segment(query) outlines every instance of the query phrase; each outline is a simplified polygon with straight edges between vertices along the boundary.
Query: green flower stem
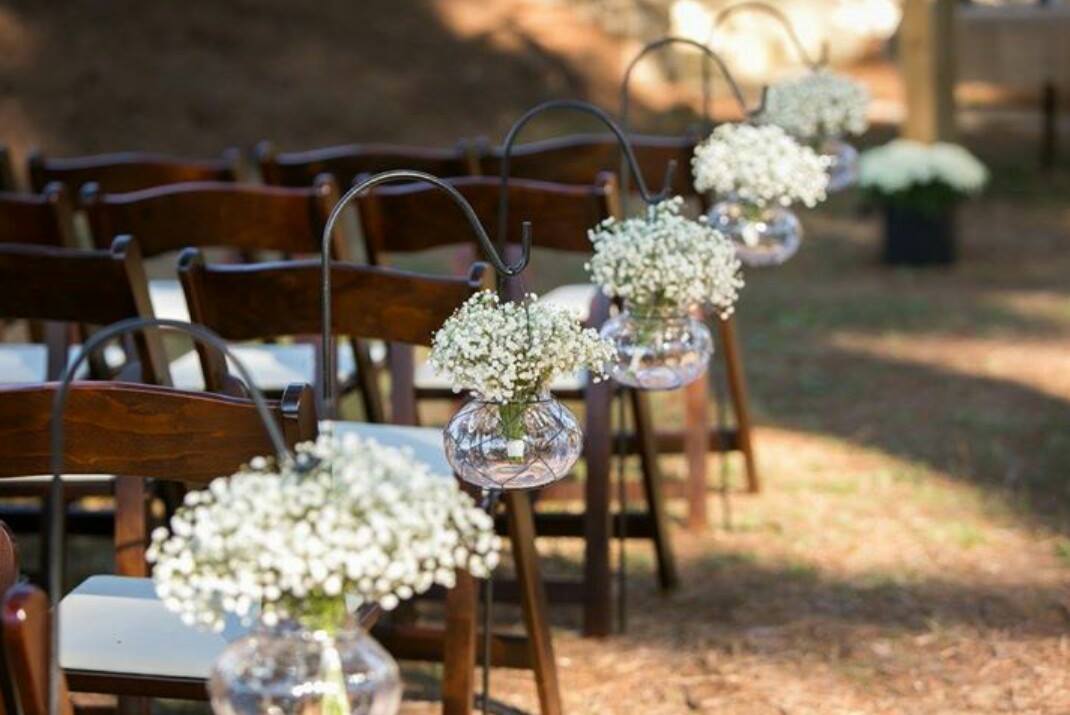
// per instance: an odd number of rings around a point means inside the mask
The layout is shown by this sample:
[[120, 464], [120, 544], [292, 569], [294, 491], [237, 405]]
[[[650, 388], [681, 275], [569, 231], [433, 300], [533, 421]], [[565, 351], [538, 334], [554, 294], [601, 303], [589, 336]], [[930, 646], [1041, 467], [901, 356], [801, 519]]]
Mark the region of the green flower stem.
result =
[[299, 604], [292, 612], [296, 613], [296, 620], [304, 628], [316, 634], [317, 641], [321, 644], [320, 664], [318, 678], [322, 687], [320, 706], [320, 715], [350, 715], [346, 675], [343, 668], [341, 655], [336, 646], [335, 639], [340, 629], [344, 627], [349, 617], [344, 598], [310, 595]]
[[[524, 418], [530, 403], [524, 402], [508, 402], [500, 405], [499, 410], [503, 436], [509, 441], [522, 440], [526, 437], [526, 430]], [[524, 455], [518, 455], [510, 454], [509, 458], [511, 462], [520, 463], [524, 462]]]

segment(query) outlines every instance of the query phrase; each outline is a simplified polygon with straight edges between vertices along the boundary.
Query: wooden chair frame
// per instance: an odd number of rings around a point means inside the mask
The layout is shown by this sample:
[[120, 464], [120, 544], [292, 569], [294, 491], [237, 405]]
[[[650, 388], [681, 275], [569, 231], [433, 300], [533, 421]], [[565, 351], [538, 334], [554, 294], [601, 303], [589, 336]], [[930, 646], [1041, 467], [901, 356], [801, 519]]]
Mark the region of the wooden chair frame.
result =
[[108, 193], [124, 193], [170, 184], [192, 182], [233, 182], [239, 180], [241, 157], [238, 149], [227, 149], [219, 159], [190, 159], [145, 152], [127, 152], [70, 157], [50, 157], [35, 149], [29, 155], [27, 165], [31, 185], [34, 191], [41, 191], [50, 182], [61, 182], [75, 195], [86, 183], [95, 183]]

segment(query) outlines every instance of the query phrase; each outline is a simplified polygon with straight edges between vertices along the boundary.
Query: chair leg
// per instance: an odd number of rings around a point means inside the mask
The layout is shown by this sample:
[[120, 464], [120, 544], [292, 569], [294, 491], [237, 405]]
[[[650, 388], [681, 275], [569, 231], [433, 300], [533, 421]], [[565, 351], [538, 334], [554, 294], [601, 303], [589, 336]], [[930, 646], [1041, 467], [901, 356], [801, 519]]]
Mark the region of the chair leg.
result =
[[669, 528], [656, 445], [656, 438], [648, 395], [638, 390], [628, 390], [635, 420], [635, 430], [639, 444], [639, 450], [644, 492], [649, 515], [653, 523], [654, 534], [653, 539], [657, 560], [659, 584], [664, 591], [674, 588], [678, 585], [678, 577], [669, 532]]
[[748, 492], [753, 493], [761, 492], [761, 483], [756, 463], [752, 440], [752, 429], [743, 364], [734, 319], [730, 318], [719, 321], [719, 330], [724, 350], [728, 386], [736, 419], [739, 448], [744, 458]]
[[685, 416], [684, 447], [688, 472], [687, 491], [688, 511], [687, 524], [689, 530], [701, 532], [708, 526], [707, 499], [707, 462], [709, 447], [709, 407], [708, 403], [709, 383], [709, 375], [708, 371], [684, 388]]
[[606, 637], [611, 632], [612, 608], [610, 549], [610, 495], [609, 484], [612, 430], [611, 425], [612, 385], [608, 381], [588, 386], [585, 394], [586, 422], [584, 453], [586, 466], [585, 502], [584, 617], [584, 636]]
[[458, 570], [455, 587], [447, 591], [443, 661], [442, 709], [443, 715], [470, 715], [473, 706], [476, 657], [476, 601], [477, 589], [475, 579], [466, 572]]
[[147, 532], [146, 497], [145, 480], [137, 477], [117, 477], [115, 483], [115, 557], [116, 573], [123, 576], [144, 577], [149, 575], [145, 557]]
[[563, 711], [548, 617], [547, 598], [539, 567], [539, 557], [535, 547], [535, 531], [532, 507], [528, 493], [510, 492], [505, 496], [509, 514], [510, 538], [531, 656], [541, 708], [541, 715], [560, 715]]

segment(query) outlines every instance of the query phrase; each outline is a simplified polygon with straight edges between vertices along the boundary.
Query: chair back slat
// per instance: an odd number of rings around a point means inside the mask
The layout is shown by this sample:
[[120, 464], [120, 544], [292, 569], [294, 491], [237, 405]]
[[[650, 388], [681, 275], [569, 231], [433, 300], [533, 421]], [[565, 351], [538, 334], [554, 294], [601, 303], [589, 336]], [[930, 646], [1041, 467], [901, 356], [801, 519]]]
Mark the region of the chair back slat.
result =
[[[81, 382], [72, 384], [64, 417], [64, 471], [68, 473], [103, 474], [145, 477], [200, 483], [228, 474], [255, 456], [273, 454], [272, 444], [254, 404], [248, 399], [155, 386], [116, 382]], [[56, 383], [0, 387], [0, 478], [50, 473], [50, 438], [51, 410], [57, 387]], [[290, 445], [314, 438], [316, 428], [313, 396], [308, 386], [293, 386], [272, 409]]]
[[[621, 150], [616, 138], [609, 134], [579, 134], [570, 136], [516, 145], [510, 153], [510, 176], [515, 177], [565, 183], [584, 184], [592, 182], [599, 173], [605, 171], [619, 172], [621, 168]], [[695, 193], [691, 173], [691, 159], [696, 142], [694, 137], [673, 137], [634, 134], [629, 136], [639, 167], [648, 181], [661, 181], [669, 161], [674, 160], [677, 164], [673, 179], [672, 190], [674, 194], [690, 196]], [[480, 173], [489, 176], [500, 175], [502, 150], [498, 148], [481, 156]]]
[[47, 157], [39, 152], [32, 152], [27, 163], [31, 184], [35, 191], [41, 191], [49, 182], [61, 182], [75, 195], [87, 183], [95, 183], [106, 193], [125, 193], [169, 184], [189, 182], [232, 182], [238, 180], [240, 153], [232, 149], [225, 152], [222, 157], [213, 159], [188, 159], [144, 152], [127, 152], [74, 157]]
[[257, 146], [257, 157], [262, 178], [269, 185], [298, 187], [311, 186], [317, 177], [324, 173], [333, 176], [340, 187], [347, 187], [360, 175], [399, 169], [412, 169], [443, 177], [465, 176], [476, 172], [479, 164], [463, 143], [453, 148], [432, 148], [385, 144], [355, 144], [298, 152], [277, 153], [266, 141]]
[[314, 187], [297, 189], [214, 182], [176, 184], [122, 194], [104, 194], [92, 183], [83, 188], [81, 199], [88, 216], [94, 242], [99, 246], [108, 244], [116, 235], [129, 234], [137, 236], [145, 256], [153, 256], [191, 246], [232, 248], [248, 250], [271, 250], [302, 254], [319, 253], [321, 234], [331, 209], [338, 197], [334, 182], [324, 176]]
[[0, 192], [18, 192], [19, 186], [15, 176], [14, 165], [8, 148], [4, 145], [0, 145]]
[[[388, 262], [388, 254], [412, 252], [457, 245], [472, 245], [475, 241], [471, 227], [460, 210], [446, 194], [426, 184], [414, 183], [376, 188], [356, 198], [369, 259], [376, 264]], [[613, 175], [603, 173], [594, 185], [569, 185], [513, 178], [508, 184], [509, 210], [507, 229], [509, 244], [520, 244], [522, 221], [533, 221], [535, 247], [585, 253], [591, 250], [587, 235], [589, 229], [612, 214], [616, 193]], [[497, 217], [500, 187], [499, 179], [491, 177], [464, 177], [449, 181], [472, 206], [477, 216], [492, 236], [497, 229]]]
[[[206, 264], [200, 251], [191, 248], [180, 256], [179, 273], [193, 321], [207, 326], [226, 339], [238, 341], [320, 333], [322, 328], [320, 295], [321, 269], [319, 260], [288, 261], [242, 265]], [[332, 265], [332, 334], [428, 346], [434, 333], [449, 315], [480, 287], [485, 265], [476, 263], [467, 278], [433, 277], [383, 268], [338, 262]]]
[[74, 246], [74, 234], [72, 205], [62, 184], [52, 182], [39, 194], [31, 194], [0, 191], [0, 244], [15, 243], [55, 246]]
[[[116, 238], [110, 250], [83, 250], [16, 244], [0, 244], [0, 318], [52, 321], [101, 326], [135, 317], [152, 318], [153, 312], [140, 252], [136, 241], [128, 236]], [[170, 384], [165, 352], [156, 330], [135, 334], [133, 341], [137, 349], [143, 380], [158, 384]], [[59, 366], [65, 363], [65, 356], [60, 356]]]
[[[48, 682], [51, 616], [48, 597], [41, 589], [28, 584], [18, 584], [4, 593], [0, 617], [5, 662], [21, 715], [49, 715], [48, 702]], [[65, 678], [60, 682], [60, 715], [74, 715], [74, 710]]]

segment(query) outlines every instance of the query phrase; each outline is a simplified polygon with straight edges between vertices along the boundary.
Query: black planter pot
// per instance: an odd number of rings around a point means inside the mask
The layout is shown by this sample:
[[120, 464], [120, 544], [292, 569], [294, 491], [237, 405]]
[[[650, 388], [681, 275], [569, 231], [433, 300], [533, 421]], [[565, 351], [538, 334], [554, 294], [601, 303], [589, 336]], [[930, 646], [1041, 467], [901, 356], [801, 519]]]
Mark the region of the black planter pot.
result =
[[931, 215], [896, 206], [887, 206], [884, 212], [884, 243], [883, 262], [890, 265], [950, 265], [956, 260], [955, 226], [954, 209], [950, 208], [940, 215]]

